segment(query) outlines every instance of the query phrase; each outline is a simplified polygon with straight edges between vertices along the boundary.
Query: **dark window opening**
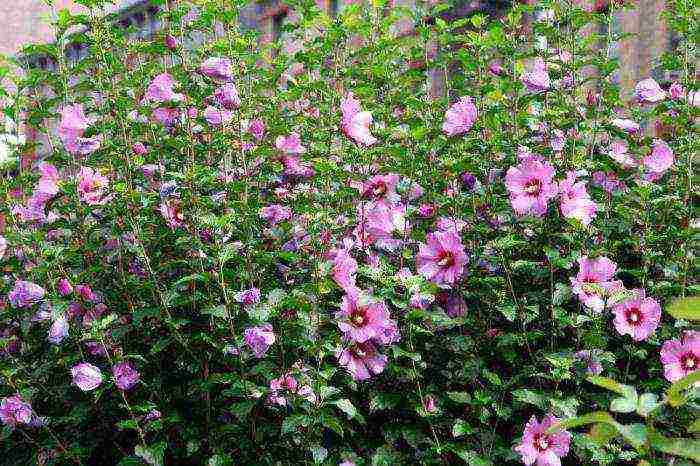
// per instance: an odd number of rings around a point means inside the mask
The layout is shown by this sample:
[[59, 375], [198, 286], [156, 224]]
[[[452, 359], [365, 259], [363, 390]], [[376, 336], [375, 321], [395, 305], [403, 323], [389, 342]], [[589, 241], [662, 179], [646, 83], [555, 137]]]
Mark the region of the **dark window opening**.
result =
[[282, 30], [287, 15], [285, 11], [284, 13], [276, 14], [272, 19], [273, 23], [273, 37], [275, 41], [281, 39], [283, 31]]

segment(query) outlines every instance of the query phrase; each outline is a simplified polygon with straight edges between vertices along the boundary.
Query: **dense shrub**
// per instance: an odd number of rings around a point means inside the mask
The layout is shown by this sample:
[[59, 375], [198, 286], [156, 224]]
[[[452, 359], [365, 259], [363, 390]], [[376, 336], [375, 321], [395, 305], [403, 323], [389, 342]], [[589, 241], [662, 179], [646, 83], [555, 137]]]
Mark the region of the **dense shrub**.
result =
[[[698, 154], [697, 11], [690, 2], [669, 3], [667, 21], [679, 39], [678, 51], [655, 64], [675, 81], [662, 89], [653, 78], [638, 83], [633, 97], [620, 92], [615, 77], [613, 7], [587, 11], [565, 0], [517, 6], [497, 20], [480, 14], [452, 21], [448, 4], [407, 10], [380, 3], [349, 5], [333, 20], [308, 1], [299, 1], [279, 43], [265, 43], [256, 32], [238, 28], [239, 5], [213, 0], [163, 6], [164, 35], [138, 42], [103, 18], [102, 0], [82, 0], [90, 14], [55, 11], [56, 44], [26, 47], [26, 54], [46, 54], [58, 60], [57, 71], [32, 70], [13, 80], [4, 113], [39, 133], [2, 160], [0, 236], [3, 458], [5, 464], [471, 464], [586, 464], [681, 464], [699, 457], [693, 383], [700, 357], [700, 339], [689, 322], [697, 313], [697, 300], [679, 301], [674, 318], [666, 312], [672, 299], [697, 295], [695, 160]], [[67, 63], [62, 52], [69, 43], [86, 43], [91, 53], [80, 61]]]

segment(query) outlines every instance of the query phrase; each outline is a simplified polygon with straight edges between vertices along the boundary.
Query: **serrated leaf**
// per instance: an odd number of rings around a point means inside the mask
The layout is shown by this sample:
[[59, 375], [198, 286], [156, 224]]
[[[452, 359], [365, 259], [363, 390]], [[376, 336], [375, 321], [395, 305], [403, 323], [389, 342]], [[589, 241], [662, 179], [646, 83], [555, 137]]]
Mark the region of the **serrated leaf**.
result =
[[696, 462], [700, 462], [700, 441], [695, 439], [683, 438], [668, 438], [656, 432], [649, 432], [648, 437], [651, 447], [661, 452], [693, 460]]
[[679, 298], [670, 303], [667, 307], [667, 312], [677, 319], [681, 319], [691, 321], [700, 321], [700, 296], [695, 296], [693, 297]]
[[686, 398], [683, 393], [687, 389], [696, 383], [700, 381], [700, 370], [699, 370], [689, 374], [688, 375], [672, 384], [666, 392], [666, 396], [670, 405], [674, 407], [680, 406], [686, 402]]

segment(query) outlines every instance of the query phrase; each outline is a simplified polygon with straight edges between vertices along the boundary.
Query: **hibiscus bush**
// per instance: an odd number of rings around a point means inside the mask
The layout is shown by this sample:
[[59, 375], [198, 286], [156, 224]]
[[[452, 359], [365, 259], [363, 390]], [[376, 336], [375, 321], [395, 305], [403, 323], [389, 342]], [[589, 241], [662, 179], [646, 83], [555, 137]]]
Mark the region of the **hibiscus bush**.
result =
[[[293, 0], [274, 40], [240, 24], [245, 1], [155, 1], [162, 31], [145, 40], [111, 20], [105, 0], [78, 0], [85, 8], [79, 15], [53, 8], [56, 43], [26, 46], [17, 65], [47, 56], [57, 66], [4, 72], [4, 115], [25, 125], [26, 141], [13, 126], [11, 151], [0, 158], [0, 279], [1, 402], [3, 464], [211, 464], [475, 465], [688, 464], [700, 460], [697, 390], [700, 338], [692, 323], [698, 318], [697, 196], [695, 164], [698, 155], [697, 6], [693, 2], [669, 1], [665, 18], [678, 46], [653, 64], [655, 73], [630, 90], [620, 90], [615, 45], [626, 38], [612, 25], [621, 5], [603, 2], [588, 10], [568, 0], [502, 7], [501, 13], [456, 15], [460, 5], [421, 3], [411, 8], [379, 1], [347, 3], [331, 18], [310, 0]], [[68, 62], [65, 51], [77, 45], [89, 53]]]

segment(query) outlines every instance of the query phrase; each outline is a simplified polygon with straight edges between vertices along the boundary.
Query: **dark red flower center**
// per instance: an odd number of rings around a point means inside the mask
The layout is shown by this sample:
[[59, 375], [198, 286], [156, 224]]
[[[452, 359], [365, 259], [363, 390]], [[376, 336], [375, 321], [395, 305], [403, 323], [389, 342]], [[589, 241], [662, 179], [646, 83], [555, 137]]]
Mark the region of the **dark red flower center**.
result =
[[351, 348], [351, 352], [355, 358], [360, 359], [364, 359], [367, 355], [372, 353], [372, 348], [365, 343], [358, 343]]
[[363, 306], [364, 307], [356, 307], [353, 311], [350, 317], [350, 321], [355, 327], [360, 327], [366, 324], [368, 319], [367, 314], [367, 308]]
[[549, 437], [545, 434], [535, 434], [533, 441], [534, 447], [540, 452], [544, 452], [550, 448], [550, 442]]
[[538, 196], [541, 190], [541, 183], [539, 179], [532, 179], [526, 183], [523, 189], [527, 194], [531, 196]]
[[447, 268], [452, 266], [456, 263], [455, 258], [452, 252], [443, 250], [439, 254], [437, 258], [437, 264], [441, 267]]
[[640, 325], [642, 320], [642, 314], [639, 308], [634, 307], [629, 309], [625, 311], [625, 317], [628, 323], [629, 324], [635, 326]]
[[690, 352], [681, 356], [680, 361], [681, 367], [687, 372], [692, 372], [698, 369], [699, 361], [698, 357], [694, 353]]
[[386, 193], [387, 189], [387, 187], [385, 183], [384, 182], [380, 182], [375, 185], [373, 192], [374, 196], [378, 197], [382, 196]]

